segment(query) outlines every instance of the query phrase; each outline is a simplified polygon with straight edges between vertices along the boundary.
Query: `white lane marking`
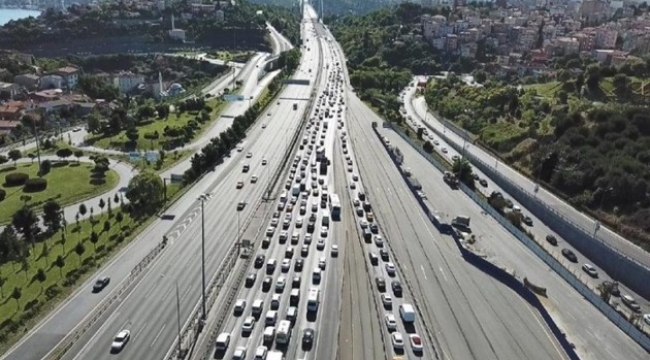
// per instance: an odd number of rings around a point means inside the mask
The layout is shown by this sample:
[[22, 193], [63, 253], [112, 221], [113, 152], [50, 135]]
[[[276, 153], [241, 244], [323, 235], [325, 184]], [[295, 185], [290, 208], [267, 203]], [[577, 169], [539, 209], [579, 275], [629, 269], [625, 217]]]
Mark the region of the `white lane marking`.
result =
[[444, 272], [442, 268], [443, 267], [439, 267], [439, 269], [445, 281], [448, 282], [448, 281]]
[[426, 281], [427, 280], [428, 280], [427, 278], [425, 269], [423, 265], [421, 265], [421, 269], [424, 277]]
[[166, 324], [163, 324], [158, 333], [151, 344], [150, 347], [153, 347], [161, 335], [166, 326]]
[[180, 301], [181, 302], [190, 294], [191, 290], [192, 289], [194, 285], [192, 284], [191, 284], [181, 298]]
[[171, 289], [169, 289], [163, 296], [160, 300], [160, 302], [164, 302], [167, 297], [171, 294]]

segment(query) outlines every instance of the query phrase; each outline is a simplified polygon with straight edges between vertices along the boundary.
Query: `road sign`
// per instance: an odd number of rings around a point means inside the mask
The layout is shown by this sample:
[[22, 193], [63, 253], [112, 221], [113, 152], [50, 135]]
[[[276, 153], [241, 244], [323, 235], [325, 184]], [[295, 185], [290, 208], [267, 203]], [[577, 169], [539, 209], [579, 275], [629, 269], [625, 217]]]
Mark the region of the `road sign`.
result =
[[159, 154], [158, 152], [152, 151], [148, 151], [145, 155], [146, 160], [150, 162], [155, 162], [158, 160]]
[[224, 100], [228, 102], [233, 102], [242, 101], [244, 100], [244, 96], [239, 95], [235, 95], [228, 94], [224, 95], [223, 96]]
[[140, 153], [138, 152], [131, 152], [130, 151], [129, 156], [130, 161], [136, 161], [140, 159]]

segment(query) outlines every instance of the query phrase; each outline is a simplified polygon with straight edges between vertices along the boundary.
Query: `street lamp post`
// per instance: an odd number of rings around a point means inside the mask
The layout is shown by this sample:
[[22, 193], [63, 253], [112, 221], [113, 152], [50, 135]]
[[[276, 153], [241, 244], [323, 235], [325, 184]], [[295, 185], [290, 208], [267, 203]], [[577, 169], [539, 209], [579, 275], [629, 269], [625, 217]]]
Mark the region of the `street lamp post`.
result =
[[203, 194], [198, 197], [198, 199], [201, 203], [201, 257], [202, 287], [201, 285], [202, 293], [202, 313], [201, 320], [205, 322], [206, 316], [206, 302], [205, 279], [205, 235], [204, 208], [204, 204], [208, 199], [207, 194]]

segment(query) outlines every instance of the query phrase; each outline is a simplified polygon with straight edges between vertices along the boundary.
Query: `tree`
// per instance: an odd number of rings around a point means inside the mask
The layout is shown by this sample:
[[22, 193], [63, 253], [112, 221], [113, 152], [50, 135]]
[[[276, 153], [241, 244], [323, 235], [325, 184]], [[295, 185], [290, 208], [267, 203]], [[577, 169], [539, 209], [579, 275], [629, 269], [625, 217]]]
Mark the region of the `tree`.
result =
[[107, 219], [104, 223], [103, 230], [105, 232], [108, 234], [110, 230], [111, 226], [110, 222]]
[[131, 202], [132, 207], [136, 214], [140, 214], [142, 215], [155, 213], [163, 204], [163, 185], [162, 181], [158, 175], [149, 171], [144, 171], [131, 179], [127, 188], [126, 195], [127, 199]]
[[47, 278], [46, 272], [41, 268], [39, 268], [35, 276], [36, 280], [37, 280], [41, 283], [41, 287], [43, 283]]
[[98, 205], [102, 211], [103, 211], [103, 210], [106, 205], [106, 204], [103, 198], [101, 198], [98, 204]]
[[471, 188], [474, 188], [474, 179], [472, 173], [472, 168], [469, 162], [464, 158], [460, 158], [453, 161], [452, 168], [453, 172], [457, 175], [458, 179]]
[[66, 253], [65, 246], [67, 239], [66, 234], [63, 232], [62, 231], [60, 242], [62, 246], [62, 250], [65, 254], [65, 251]]
[[85, 156], [84, 155], [84, 154], [83, 150], [76, 150], [74, 151], [74, 155], [77, 159], [77, 162], [79, 162], [81, 157]]
[[126, 136], [130, 141], [131, 143], [135, 144], [139, 138], [139, 132], [137, 128], [133, 126], [130, 126], [126, 131]]
[[39, 232], [40, 230], [38, 226], [38, 218], [32, 209], [26, 207], [22, 207], [13, 215], [12, 220], [13, 225], [19, 233], [23, 235], [24, 238], [33, 244], [34, 238]]
[[122, 212], [121, 211], [116, 214], [116, 220], [119, 226], [120, 224], [121, 226], [121, 223], [124, 219]]
[[60, 205], [54, 200], [50, 200], [46, 202], [43, 208], [43, 213], [42, 217], [45, 225], [52, 234], [59, 230], [61, 228], [62, 218], [62, 209]]
[[9, 160], [6, 156], [2, 155], [0, 155], [0, 165], [7, 163]]
[[107, 212], [109, 216], [109, 218], [112, 217], [112, 202], [110, 196], [107, 199], [106, 203], [107, 205]]
[[43, 176], [44, 175], [48, 174], [51, 170], [51, 161], [49, 160], [44, 160], [41, 164], [39, 175]]
[[33, 164], [33, 162], [36, 157], [36, 155], [32, 153], [30, 153], [27, 155], [30, 160], [31, 160], [31, 164]]
[[59, 255], [58, 255], [54, 263], [55, 267], [56, 265], [60, 270], [60, 275], [62, 279], [63, 277], [62, 272], [63, 266], [64, 268], [66, 264], [64, 259], [63, 256]]
[[82, 215], [80, 216], [85, 216], [85, 215], [87, 212], [87, 208], [85, 204], [83, 203], [81, 205], [80, 203], [79, 209], [79, 213]]
[[62, 148], [58, 150], [57, 149], [56, 154], [57, 156], [64, 159], [69, 157], [73, 155], [73, 151], [69, 148]]
[[11, 159], [14, 163], [14, 167], [20, 158], [22, 158], [22, 154], [20, 150], [16, 149], [12, 149], [14, 150], [9, 151], [8, 155], [9, 159]]
[[91, 113], [88, 117], [87, 124], [88, 132], [93, 134], [97, 134], [101, 128], [101, 122], [98, 115], [94, 113]]
[[615, 75], [613, 79], [612, 83], [615, 88], [616, 91], [622, 94], [623, 94], [627, 93], [630, 81], [628, 77], [624, 74], [620, 73], [616, 75]]
[[78, 242], [74, 249], [75, 253], [78, 255], [79, 259], [79, 263], [81, 264], [81, 257], [84, 253], [86, 249], [85, 248], [81, 241], [79, 242]]
[[613, 285], [613, 283], [609, 281], [602, 281], [597, 287], [600, 296], [602, 300], [609, 304], [609, 301], [611, 297], [611, 292]]
[[95, 252], [96, 250], [96, 244], [99, 240], [99, 235], [93, 230], [90, 235], [90, 240], [94, 247]]
[[75, 219], [77, 227], [79, 227], [79, 224], [80, 214], [78, 211], [75, 215]]
[[120, 196], [119, 198], [118, 193], [115, 193], [114, 198], [113, 196], [113, 201], [117, 204], [118, 204], [120, 200]]
[[423, 145], [423, 150], [429, 154], [433, 152], [434, 148], [430, 141], [425, 141]]
[[17, 307], [18, 305], [19, 307], [19, 300], [20, 300], [22, 296], [22, 292], [21, 291], [18, 287], [14, 287], [14, 289], [12, 292], [11, 297], [16, 300]]

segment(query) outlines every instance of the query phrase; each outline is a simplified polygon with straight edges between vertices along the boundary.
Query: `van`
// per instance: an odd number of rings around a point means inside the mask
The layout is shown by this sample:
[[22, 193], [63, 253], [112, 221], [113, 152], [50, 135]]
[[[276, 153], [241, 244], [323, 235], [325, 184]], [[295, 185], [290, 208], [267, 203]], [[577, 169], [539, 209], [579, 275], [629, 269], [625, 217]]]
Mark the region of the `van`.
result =
[[252, 308], [252, 312], [253, 316], [259, 316], [261, 313], [263, 309], [264, 305], [264, 301], [261, 299], [256, 299], [253, 303]]
[[273, 342], [275, 335], [275, 327], [271, 326], [269, 326], [265, 328], [263, 338], [264, 343], [269, 343]]
[[273, 310], [268, 310], [265, 317], [265, 324], [268, 326], [274, 326], [277, 320], [277, 311]]
[[295, 306], [299, 303], [300, 297], [300, 289], [292, 289], [290, 295], [290, 305]]
[[410, 304], [405, 303], [405, 304], [400, 305], [399, 311], [402, 319], [405, 323], [413, 323], [415, 320], [415, 312], [413, 306]]
[[366, 243], [371, 243], [372, 239], [372, 233], [370, 229], [368, 228], [364, 228], [363, 231], [363, 236]]
[[293, 323], [295, 322], [297, 318], [298, 308], [293, 306], [292, 306], [288, 308], [285, 318], [291, 322]]
[[224, 351], [228, 348], [230, 340], [230, 333], [222, 333], [217, 337], [216, 344], [216, 350], [219, 351]]
[[313, 282], [316, 283], [320, 281], [321, 279], [321, 274], [322, 270], [318, 267], [313, 270], [312, 277]]

